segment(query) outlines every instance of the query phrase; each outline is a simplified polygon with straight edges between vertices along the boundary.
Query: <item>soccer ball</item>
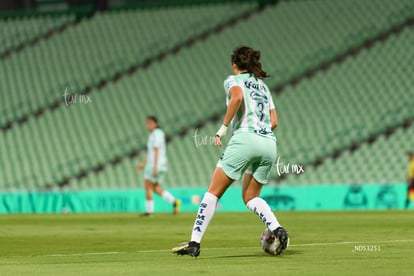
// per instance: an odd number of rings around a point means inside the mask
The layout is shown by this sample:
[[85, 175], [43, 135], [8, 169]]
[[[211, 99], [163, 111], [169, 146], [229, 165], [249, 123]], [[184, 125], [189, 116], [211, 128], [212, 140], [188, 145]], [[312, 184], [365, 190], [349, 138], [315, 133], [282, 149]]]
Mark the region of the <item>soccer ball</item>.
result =
[[[280, 244], [280, 242], [270, 230], [266, 228], [261, 235], [260, 240], [261, 247], [263, 250], [265, 252], [271, 255], [276, 255], [276, 249]], [[288, 240], [287, 247], [289, 246], [289, 238]]]

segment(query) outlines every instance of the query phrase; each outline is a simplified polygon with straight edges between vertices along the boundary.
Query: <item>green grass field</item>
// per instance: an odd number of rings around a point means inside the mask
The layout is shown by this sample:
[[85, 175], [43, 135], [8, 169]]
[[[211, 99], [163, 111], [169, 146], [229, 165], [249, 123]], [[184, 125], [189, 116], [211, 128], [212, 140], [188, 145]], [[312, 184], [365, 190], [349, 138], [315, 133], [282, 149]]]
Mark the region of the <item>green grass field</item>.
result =
[[270, 256], [262, 252], [259, 246], [259, 238], [264, 227], [259, 219], [251, 213], [217, 213], [204, 237], [201, 254], [197, 259], [186, 256], [176, 256], [170, 253], [170, 249], [179, 243], [188, 240], [195, 214], [188, 213], [175, 216], [168, 214], [158, 214], [151, 218], [140, 218], [135, 214], [57, 215], [8, 215], [0, 216], [0, 275], [180, 275], [198, 274], [211, 275], [271, 275], [286, 274], [309, 275], [409, 275], [414, 259], [414, 214], [409, 211], [357, 212], [283, 212], [277, 213], [279, 220], [288, 230], [291, 238], [290, 248], [280, 256]]

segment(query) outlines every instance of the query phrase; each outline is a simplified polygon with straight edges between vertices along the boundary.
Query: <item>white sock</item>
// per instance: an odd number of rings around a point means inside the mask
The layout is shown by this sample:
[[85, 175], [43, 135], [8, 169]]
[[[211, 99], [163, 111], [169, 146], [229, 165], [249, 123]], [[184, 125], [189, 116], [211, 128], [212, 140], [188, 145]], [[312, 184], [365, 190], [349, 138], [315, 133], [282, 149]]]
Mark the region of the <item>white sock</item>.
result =
[[152, 200], [146, 200], [145, 203], [146, 212], [152, 214], [154, 211], [154, 201]]
[[259, 216], [259, 217], [268, 229], [272, 231], [279, 227], [280, 227], [280, 225], [276, 217], [272, 211], [270, 207], [264, 199], [257, 197], [252, 199], [246, 204], [248, 208], [254, 212], [255, 214]]
[[214, 195], [208, 192], [206, 192], [201, 202], [193, 228], [191, 237], [191, 241], [194, 241], [200, 243], [203, 236], [210, 222], [214, 215], [217, 204], [218, 198]]
[[175, 198], [172, 194], [165, 190], [161, 193], [163, 194], [161, 195], [163, 199], [171, 204], [173, 204], [175, 202]]

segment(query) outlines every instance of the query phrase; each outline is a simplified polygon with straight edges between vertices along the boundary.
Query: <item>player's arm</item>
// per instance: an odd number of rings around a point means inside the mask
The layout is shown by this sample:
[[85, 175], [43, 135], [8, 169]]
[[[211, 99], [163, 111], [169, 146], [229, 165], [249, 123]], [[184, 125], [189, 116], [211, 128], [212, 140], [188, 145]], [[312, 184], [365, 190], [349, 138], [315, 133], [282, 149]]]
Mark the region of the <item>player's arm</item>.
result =
[[154, 157], [153, 172], [153, 176], [156, 177], [158, 176], [158, 159], [159, 149], [158, 147], [154, 147]]
[[243, 93], [241, 87], [237, 86], [235, 86], [231, 88], [229, 92], [231, 97], [228, 106], [224, 119], [223, 124], [226, 126], [228, 126], [233, 118], [237, 112], [240, 106], [243, 99]]
[[145, 156], [143, 160], [137, 165], [136, 169], [139, 173], [141, 171], [146, 164], [147, 158], [147, 156]]
[[227, 128], [233, 118], [237, 112], [240, 106], [243, 99], [243, 95], [242, 88], [238, 86], [234, 86], [230, 89], [229, 93], [230, 95], [230, 99], [224, 119], [223, 124], [219, 130], [216, 134], [215, 139], [215, 144], [220, 147], [221, 145], [221, 137], [225, 135], [227, 131]]
[[278, 119], [276, 109], [272, 108], [274, 109], [270, 109], [270, 116], [271, 126], [272, 132], [278, 125]]

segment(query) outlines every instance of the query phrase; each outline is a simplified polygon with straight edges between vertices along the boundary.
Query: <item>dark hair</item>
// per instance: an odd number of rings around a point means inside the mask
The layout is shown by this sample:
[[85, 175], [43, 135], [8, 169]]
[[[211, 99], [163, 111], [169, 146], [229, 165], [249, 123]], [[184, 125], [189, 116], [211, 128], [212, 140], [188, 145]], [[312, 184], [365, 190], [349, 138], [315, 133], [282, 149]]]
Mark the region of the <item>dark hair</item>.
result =
[[149, 115], [145, 118], [148, 120], [150, 120], [154, 122], [158, 125], [158, 121], [157, 117], [152, 115]]
[[260, 62], [260, 51], [258, 51], [246, 46], [240, 46], [242, 47], [235, 48], [231, 57], [231, 62], [237, 65], [240, 70], [246, 70], [257, 78], [262, 79], [270, 76], [266, 72], [262, 70], [262, 66]]

